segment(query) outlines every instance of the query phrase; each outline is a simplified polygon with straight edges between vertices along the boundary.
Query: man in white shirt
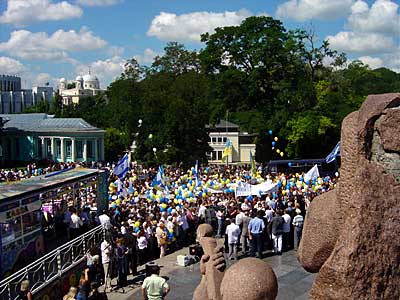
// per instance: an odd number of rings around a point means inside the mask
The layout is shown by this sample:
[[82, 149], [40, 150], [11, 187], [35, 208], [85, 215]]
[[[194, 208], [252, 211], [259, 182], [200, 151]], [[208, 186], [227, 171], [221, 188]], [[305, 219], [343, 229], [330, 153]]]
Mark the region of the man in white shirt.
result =
[[83, 224], [82, 220], [81, 219], [77, 214], [77, 212], [75, 208], [71, 208], [71, 221], [69, 226], [70, 232], [70, 236], [71, 240], [72, 240], [77, 237], [78, 237], [80, 229], [80, 228]]
[[283, 217], [284, 221], [283, 228], [283, 250], [286, 251], [289, 249], [289, 239], [291, 227], [291, 218], [289, 214], [287, 209], [285, 209]]
[[225, 235], [226, 234], [228, 238], [228, 239], [229, 248], [228, 259], [235, 260], [237, 260], [237, 249], [239, 240], [240, 232], [241, 234], [240, 228], [239, 226], [235, 224], [235, 220], [233, 219], [232, 219], [230, 224], [227, 226]]
[[109, 279], [109, 272], [110, 260], [112, 252], [112, 249], [110, 243], [106, 240], [104, 240], [101, 244], [100, 249], [101, 247], [101, 253], [102, 261], [104, 272], [104, 292], [106, 292], [107, 288], [111, 288], [111, 279]]

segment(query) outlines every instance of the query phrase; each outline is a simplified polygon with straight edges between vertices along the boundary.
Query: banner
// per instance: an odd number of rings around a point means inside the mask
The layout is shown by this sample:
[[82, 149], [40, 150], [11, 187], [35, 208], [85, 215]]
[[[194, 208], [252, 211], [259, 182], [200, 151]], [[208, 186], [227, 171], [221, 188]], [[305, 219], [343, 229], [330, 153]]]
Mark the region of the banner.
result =
[[304, 176], [304, 180], [306, 183], [311, 180], [315, 178], [317, 178], [319, 177], [319, 173], [318, 166], [315, 164]]
[[236, 189], [236, 197], [254, 195], [259, 196], [274, 192], [278, 190], [278, 184], [276, 183], [268, 183], [267, 181], [260, 184], [254, 185], [253, 185], [246, 183], [238, 185]]

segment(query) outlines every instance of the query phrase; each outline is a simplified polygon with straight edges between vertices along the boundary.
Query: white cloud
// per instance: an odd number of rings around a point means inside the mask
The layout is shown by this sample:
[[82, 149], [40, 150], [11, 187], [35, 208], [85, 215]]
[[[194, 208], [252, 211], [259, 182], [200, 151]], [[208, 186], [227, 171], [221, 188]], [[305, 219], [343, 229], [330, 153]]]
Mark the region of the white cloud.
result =
[[100, 81], [102, 88], [104, 88], [107, 86], [118, 77], [120, 76], [123, 71], [126, 60], [119, 56], [115, 56], [108, 59], [102, 60], [98, 60], [89, 64], [81, 64], [77, 66], [75, 70], [77, 75], [87, 74], [89, 67], [92, 74], [98, 77]]
[[348, 26], [353, 30], [359, 32], [370, 32], [386, 34], [400, 34], [400, 15], [397, 13], [399, 5], [394, 2], [387, 0], [376, 0], [369, 9], [367, 2], [359, 0], [351, 8], [352, 12], [348, 19]]
[[89, 6], [109, 6], [117, 4], [122, 2], [124, 0], [77, 0], [77, 4], [78, 3], [82, 5]]
[[96, 36], [86, 28], [82, 28], [79, 32], [72, 30], [69, 31], [59, 30], [50, 35], [45, 32], [39, 32], [35, 33], [25, 30], [18, 30], [11, 33], [10, 39], [6, 42], [0, 43], [0, 51], [6, 52], [10, 55], [21, 58], [31, 60], [68, 60], [68, 52], [73, 52], [94, 50], [104, 48], [108, 43], [97, 36]]
[[383, 61], [381, 58], [377, 57], [366, 56], [362, 56], [357, 59], [363, 62], [363, 63], [368, 65], [371, 69], [374, 69], [379, 68], [383, 66]]
[[26, 67], [19, 61], [11, 58], [10, 57], [0, 56], [0, 66], [1, 74], [14, 75], [20, 75], [24, 72], [26, 71]]
[[140, 64], [151, 64], [153, 61], [154, 57], [158, 55], [155, 51], [149, 48], [145, 49], [143, 54], [137, 55], [134, 56], [134, 57], [138, 62]]
[[348, 13], [353, 2], [353, 0], [290, 0], [278, 6], [276, 13], [277, 18], [289, 19], [293, 19], [299, 21], [303, 21], [313, 19], [328, 20], [332, 20], [337, 19], [344, 16]]
[[327, 36], [327, 40], [329, 41], [331, 48], [348, 53], [361, 53], [365, 55], [371, 54], [375, 54], [391, 52], [395, 47], [394, 40], [390, 37], [384, 36], [380, 34], [372, 33], [364, 33], [344, 32], [340, 32], [333, 36]]
[[25, 26], [36, 22], [45, 21], [55, 21], [81, 17], [83, 13], [81, 8], [66, 1], [54, 3], [53, 0], [8, 0], [7, 4], [7, 8], [0, 17], [0, 23], [7, 23], [19, 26]]
[[207, 32], [212, 33], [216, 27], [231, 26], [238, 25], [246, 18], [252, 15], [252, 13], [244, 8], [238, 11], [226, 11], [221, 13], [211, 12], [195, 12], [186, 14], [178, 15], [171, 13], [162, 12], [153, 19], [150, 27], [147, 32], [147, 36], [154, 36], [161, 40], [170, 41], [185, 41], [200, 42], [200, 35]]

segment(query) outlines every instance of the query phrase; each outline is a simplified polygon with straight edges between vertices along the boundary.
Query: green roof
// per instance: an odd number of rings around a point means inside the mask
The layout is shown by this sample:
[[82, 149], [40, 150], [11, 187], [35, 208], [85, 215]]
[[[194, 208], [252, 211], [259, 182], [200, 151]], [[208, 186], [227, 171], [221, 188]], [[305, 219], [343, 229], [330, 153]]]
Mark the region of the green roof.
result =
[[54, 118], [54, 116], [43, 113], [34, 113], [30, 114], [0, 114], [1, 118], [8, 120], [8, 122], [4, 124], [4, 129], [9, 130], [19, 130], [31, 132], [103, 132], [103, 130], [97, 128], [91, 125], [81, 118]]

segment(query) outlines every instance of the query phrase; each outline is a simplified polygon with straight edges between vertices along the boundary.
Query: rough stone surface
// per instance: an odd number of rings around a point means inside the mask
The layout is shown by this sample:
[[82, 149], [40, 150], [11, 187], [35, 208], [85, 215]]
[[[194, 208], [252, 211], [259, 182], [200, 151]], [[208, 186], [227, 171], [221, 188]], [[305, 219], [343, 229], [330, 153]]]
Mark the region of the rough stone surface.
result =
[[307, 222], [304, 224], [303, 235], [307, 235], [308, 239], [303, 239], [298, 250], [299, 260], [306, 271], [314, 273], [319, 271], [319, 270], [330, 255], [336, 243], [337, 235], [337, 230], [336, 225], [337, 221], [335, 218], [336, 214], [331, 215], [331, 211], [337, 211], [338, 206], [336, 194], [336, 190], [333, 190], [318, 197], [318, 199], [315, 199], [307, 214]]
[[[398, 136], [400, 132], [400, 94], [370, 95], [360, 109], [346, 117], [342, 125], [341, 150], [341, 179], [334, 194], [315, 199], [311, 205], [310, 216], [306, 217], [305, 226], [299, 259], [310, 270], [320, 270], [310, 294], [310, 299], [318, 300], [377, 299], [390, 300], [399, 298], [400, 289], [400, 184], [396, 179], [396, 169], [400, 168], [399, 153], [400, 145]], [[323, 231], [312, 232], [306, 228], [316, 228], [318, 224], [335, 227], [336, 231], [336, 241], [332, 251], [324, 240], [327, 236]], [[329, 256], [323, 264], [317, 259], [314, 266], [310, 258], [318, 252], [322, 253], [331, 252]], [[319, 203], [336, 196], [335, 204], [325, 207]], [[335, 223], [331, 224], [324, 220], [327, 216], [334, 217]]]
[[277, 295], [278, 289], [277, 278], [271, 267], [265, 262], [259, 259], [253, 258], [245, 258], [231, 266], [225, 273], [221, 286], [222, 300], [275, 300]]

